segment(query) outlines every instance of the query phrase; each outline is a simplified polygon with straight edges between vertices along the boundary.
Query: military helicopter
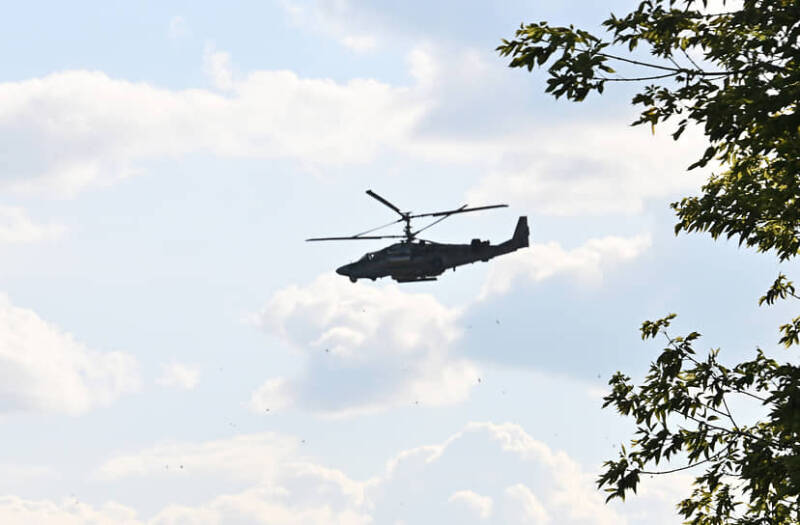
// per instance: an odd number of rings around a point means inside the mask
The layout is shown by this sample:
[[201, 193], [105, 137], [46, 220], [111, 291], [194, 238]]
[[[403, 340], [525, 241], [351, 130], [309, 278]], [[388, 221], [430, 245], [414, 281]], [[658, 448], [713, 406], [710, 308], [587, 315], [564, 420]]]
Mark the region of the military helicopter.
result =
[[[400, 218], [387, 224], [351, 236], [310, 238], [305, 241], [369, 240], [398, 238], [403, 240], [378, 251], [367, 253], [357, 261], [340, 267], [335, 271], [339, 274], [348, 277], [354, 283], [361, 278], [374, 280], [388, 276], [400, 283], [427, 281], [435, 281], [446, 269], [481, 261], [485, 262], [492, 258], [529, 246], [529, 230], [526, 216], [520, 216], [511, 239], [496, 245], [491, 245], [489, 241], [473, 239], [470, 244], [444, 244], [416, 238], [418, 234], [447, 218], [456, 214], [509, 206], [502, 204], [474, 207], [463, 206], [452, 210], [418, 214], [402, 211], [396, 206], [371, 190], [366, 190], [367, 195], [377, 200], [399, 214]], [[401, 222], [405, 222], [403, 235], [366, 235]], [[435, 221], [417, 230], [411, 229], [411, 220], [424, 217], [438, 217]]]

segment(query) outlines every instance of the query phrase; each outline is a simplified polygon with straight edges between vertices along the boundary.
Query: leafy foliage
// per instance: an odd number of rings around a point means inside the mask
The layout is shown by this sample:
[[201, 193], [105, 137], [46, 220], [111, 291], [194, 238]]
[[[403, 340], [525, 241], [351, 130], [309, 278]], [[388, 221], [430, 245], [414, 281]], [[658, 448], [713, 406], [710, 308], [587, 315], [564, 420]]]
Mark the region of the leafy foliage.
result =
[[[502, 56], [513, 57], [509, 66], [531, 68], [549, 63], [546, 93], [582, 102], [592, 90], [602, 93], [607, 82], [661, 80], [645, 87], [631, 101], [643, 108], [635, 125], [648, 124], [655, 126], [672, 118], [678, 122], [672, 136], [677, 140], [691, 122], [702, 125], [710, 146], [689, 168], [702, 167], [717, 158], [727, 169], [709, 180], [700, 197], [688, 197], [673, 204], [679, 219], [676, 231], [707, 231], [715, 238], [724, 235], [764, 251], [774, 249], [782, 260], [792, 257], [800, 251], [800, 121], [797, 106], [800, 95], [800, 4], [795, 0], [744, 0], [741, 9], [713, 14], [705, 12], [706, 0], [646, 0], [624, 17], [611, 16], [602, 24], [612, 36], [608, 42], [575, 27], [551, 27], [546, 21], [522, 26], [512, 40], [504, 40], [498, 50]], [[611, 46], [624, 46], [631, 52], [645, 44], [656, 61], [646, 62], [608, 52]], [[611, 63], [626, 64], [652, 71], [657, 74], [629, 77], [616, 76]]]
[[[612, 14], [602, 24], [610, 36], [605, 40], [573, 27], [554, 27], [545, 22], [522, 25], [512, 40], [503, 40], [497, 51], [511, 59], [510, 67], [548, 67], [547, 93], [581, 102], [593, 92], [602, 93], [607, 83], [639, 81], [648, 82], [631, 101], [643, 109], [633, 125], [675, 123], [672, 137], [678, 141], [689, 124], [701, 125], [709, 146], [687, 169], [696, 169], [716, 160], [723, 170], [711, 176], [700, 193], [671, 204], [678, 218], [674, 233], [704, 231], [716, 238], [724, 236], [764, 252], [772, 251], [782, 262], [800, 253], [800, 73], [800, 3], [796, 0], [744, 0], [734, 8], [723, 5], [722, 12], [709, 12], [707, 0], [645, 0], [622, 18]], [[758, 349], [755, 359], [728, 368], [718, 360], [719, 350], [712, 350], [705, 359], [698, 357], [694, 347], [701, 336], [695, 332], [674, 339], [666, 332], [675, 315], [642, 323], [642, 339], [666, 336], [667, 343], [640, 386], [635, 386], [629, 377], [619, 372], [609, 381], [612, 390], [603, 403], [636, 420], [636, 435], [616, 460], [606, 462], [597, 484], [608, 492], [608, 500], [635, 493], [643, 475], [659, 475], [691, 470], [695, 475], [694, 491], [678, 505], [679, 512], [690, 524], [800, 524], [800, 366], [775, 362]], [[767, 415], [751, 424], [742, 424], [729, 407], [735, 397], [758, 401]], [[771, 305], [779, 300], [800, 299], [792, 282], [781, 273], [758, 303]], [[779, 343], [788, 348], [800, 345], [800, 316], [781, 326]], [[635, 75], [621, 76], [611, 64], [636, 71]], [[678, 468], [656, 469], [664, 461], [683, 463]], [[651, 58], [642, 61], [640, 47], [648, 49]]]
[[[643, 385], [635, 388], [627, 376], [619, 372], [609, 381], [613, 391], [604, 398], [604, 406], [613, 405], [620, 413], [636, 419], [637, 431], [630, 450], [622, 449], [619, 459], [605, 462], [605, 471], [598, 480], [600, 486], [607, 486], [608, 500], [617, 497], [624, 499], [628, 491], [635, 491], [642, 475], [668, 474], [704, 466], [704, 472], [695, 478], [695, 487], [691, 495], [679, 503], [679, 512], [692, 524], [752, 523], [791, 524], [800, 522], [800, 505], [797, 498], [800, 493], [800, 367], [777, 363], [758, 350], [756, 358], [729, 368], [718, 362], [719, 349], [711, 351], [705, 359], [698, 358], [693, 347], [700, 336], [696, 331], [682, 337], [670, 337], [667, 332], [672, 316], [653, 322], [645, 322], [641, 328], [643, 338], [666, 337], [667, 345], [650, 368]], [[748, 426], [738, 423], [728, 404], [735, 397], [751, 398], [768, 409], [766, 420]], [[647, 467], [678, 457], [685, 466], [662, 470]]]

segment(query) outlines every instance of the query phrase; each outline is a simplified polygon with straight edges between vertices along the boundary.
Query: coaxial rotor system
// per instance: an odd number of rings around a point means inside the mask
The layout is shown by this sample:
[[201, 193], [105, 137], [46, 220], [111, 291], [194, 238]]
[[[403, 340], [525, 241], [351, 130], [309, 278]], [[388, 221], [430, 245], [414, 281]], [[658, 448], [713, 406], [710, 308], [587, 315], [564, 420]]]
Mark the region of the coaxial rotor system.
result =
[[[366, 194], [380, 202], [398, 214], [400, 218], [391, 222], [351, 236], [327, 237], [310, 238], [305, 240], [311, 241], [354, 240], [395, 239], [403, 239], [407, 242], [412, 242], [417, 236], [421, 232], [456, 214], [498, 208], [508, 207], [508, 204], [501, 204], [473, 207], [469, 207], [465, 204], [458, 208], [450, 210], [415, 214], [409, 211], [405, 212], [389, 201], [371, 190], [366, 190]], [[403, 222], [403, 235], [367, 235], [373, 232]], [[411, 229], [411, 220], [425, 217], [436, 217], [437, 219], [423, 227], [416, 230]]]

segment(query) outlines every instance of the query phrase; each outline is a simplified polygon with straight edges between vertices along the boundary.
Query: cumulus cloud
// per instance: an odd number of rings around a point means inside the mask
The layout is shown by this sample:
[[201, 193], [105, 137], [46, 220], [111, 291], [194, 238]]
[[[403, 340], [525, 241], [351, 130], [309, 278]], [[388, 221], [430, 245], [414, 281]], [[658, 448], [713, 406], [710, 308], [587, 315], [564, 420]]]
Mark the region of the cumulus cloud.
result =
[[533, 243], [530, 249], [518, 251], [497, 259], [490, 268], [480, 296], [482, 298], [507, 292], [515, 281], [524, 280], [530, 282], [537, 282], [561, 274], [568, 274], [584, 282], [597, 282], [602, 279], [604, 271], [612, 266], [638, 257], [651, 246], [651, 237], [647, 233], [631, 237], [623, 237], [613, 236], [591, 239], [575, 249], [566, 250], [557, 243]]
[[482, 496], [470, 490], [460, 490], [453, 493], [448, 499], [448, 503], [455, 503], [464, 505], [472, 512], [483, 518], [488, 518], [491, 514], [493, 501], [490, 497]]
[[177, 156], [195, 152], [206, 152], [221, 156], [269, 158], [292, 158], [308, 164], [365, 162], [392, 144], [404, 141], [425, 107], [410, 90], [367, 79], [355, 79], [342, 84], [326, 79], [304, 79], [289, 71], [256, 71], [238, 78], [233, 75], [228, 55], [209, 48], [206, 53], [206, 70], [222, 93], [196, 89], [177, 91], [110, 78], [102, 72], [70, 71], [24, 81], [0, 83], [0, 138], [6, 146], [0, 153], [0, 188], [46, 189], [67, 195], [88, 185], [109, 182], [138, 173], [141, 162], [152, 158]]
[[641, 212], [648, 199], [672, 195], [696, 188], [707, 174], [702, 169], [686, 173], [686, 167], [701, 154], [706, 144], [698, 130], [687, 130], [681, 141], [675, 142], [663, 127], [653, 136], [646, 129], [621, 126], [619, 122], [589, 122], [565, 126], [549, 126], [529, 132], [526, 153], [510, 143], [507, 159], [493, 167], [492, 172], [468, 192], [469, 201], [501, 201], [525, 208], [534, 209], [540, 214], [560, 216], [583, 215], [635, 214]]
[[[642, 508], [648, 508], [649, 523], [674, 523], [674, 495], [653, 492], [619, 509], [604, 503], [604, 496], [595, 486], [596, 472], [585, 468], [563, 451], [556, 450], [536, 439], [518, 425], [510, 423], [473, 422], [438, 444], [421, 446], [401, 452], [388, 461], [385, 473], [367, 492], [375, 502], [372, 516], [380, 523], [400, 518], [396, 511], [398, 501], [414, 502], [403, 511], [402, 519], [410, 523], [426, 522], [432, 508], [440, 511], [442, 501], [450, 501], [451, 512], [458, 512], [456, 502], [474, 506], [471, 516], [460, 513], [451, 520], [466, 523], [538, 524], [555, 523], [563, 524], [618, 525], [638, 522]], [[414, 490], [418, 487], [425, 487], [424, 491]]]
[[55, 224], [36, 224], [30, 219], [24, 209], [18, 207], [0, 206], [0, 243], [29, 243], [52, 239], [60, 237], [66, 230], [64, 226]]
[[433, 405], [449, 404], [465, 399], [479, 374], [474, 363], [451, 356], [452, 345], [462, 334], [457, 322], [462, 312], [458, 309], [445, 307], [430, 294], [408, 293], [393, 285], [379, 288], [351, 284], [334, 275], [322, 275], [306, 287], [292, 286], [276, 292], [255, 321], [266, 330], [282, 338], [307, 359], [308, 365], [303, 376], [292, 379], [273, 378], [255, 392], [251, 404], [256, 411], [295, 403], [310, 409], [328, 413], [370, 411], [391, 406], [408, 405], [417, 402]]
[[321, 524], [344, 525], [365, 525], [373, 522], [368, 515], [361, 512], [348, 509], [338, 510], [326, 505], [291, 506], [281, 501], [280, 497], [276, 497], [273, 490], [265, 487], [258, 487], [241, 493], [219, 496], [204, 506], [195, 507], [174, 505], [165, 509], [147, 522], [152, 525], [202, 524], [245, 523], [272, 525], [312, 525]]
[[49, 500], [33, 500], [10, 496], [0, 497], [0, 522], [9, 525], [27, 525], [33, 523], [45, 525], [83, 525], [89, 523], [96, 525], [173, 525], [181, 524], [210, 525], [225, 523], [245, 523], [279, 525], [315, 525], [319, 524], [352, 525], [364, 525], [372, 522], [366, 515], [350, 510], [338, 511], [327, 506], [297, 508], [286, 505], [274, 491], [263, 486], [235, 494], [218, 496], [205, 504], [197, 506], [169, 505], [149, 519], [138, 518], [136, 511], [130, 507], [111, 502], [97, 508], [70, 498], [57, 503]]
[[0, 412], [21, 411], [61, 412], [76, 414], [84, 412], [95, 406], [108, 405], [122, 394], [137, 390], [140, 383], [136, 361], [132, 356], [121, 352], [108, 352], [102, 353], [90, 350], [71, 335], [40, 318], [34, 311], [12, 305], [7, 296], [0, 295]]
[[0, 522], [61, 524], [84, 523], [172, 524], [177, 523], [246, 523], [299, 524], [429, 523], [432, 515], [440, 522], [516, 524], [617, 525], [642, 522], [642, 509], [647, 509], [648, 523], [666, 524], [675, 522], [674, 504], [680, 491], [645, 490], [652, 480], [645, 480], [638, 497], [619, 507], [604, 504], [604, 495], [595, 488], [596, 471], [586, 469], [563, 451], [556, 450], [531, 436], [521, 426], [509, 423], [473, 422], [438, 443], [418, 446], [393, 455], [378, 472], [366, 479], [355, 479], [343, 471], [312, 462], [302, 454], [296, 438], [272, 433], [243, 435], [206, 442], [173, 442], [110, 458], [94, 473], [107, 485], [133, 478], [147, 479], [147, 487], [155, 494], [169, 493], [177, 477], [190, 475], [193, 480], [226, 489], [214, 491], [207, 501], [179, 502], [171, 495], [158, 504], [158, 498], [150, 498], [152, 516], [140, 518], [141, 511], [115, 502], [95, 508], [72, 499], [58, 503], [47, 500], [27, 500], [12, 496], [0, 497]]
[[[74, 508], [46, 501], [27, 501], [16, 498], [0, 499], [0, 521], [25, 508], [31, 518], [43, 509], [49, 509], [54, 523], [73, 523], [67, 519], [58, 522], [57, 518], [79, 511], [101, 522], [110, 511], [132, 523], [220, 523], [237, 522], [282, 524], [315, 523], [427, 523], [434, 514], [440, 522], [516, 524], [621, 525], [640, 522], [642, 508], [647, 508], [651, 523], [665, 524], [674, 522], [674, 505], [680, 491], [642, 490], [639, 496], [621, 508], [604, 504], [604, 495], [595, 488], [596, 471], [587, 469], [564, 452], [554, 449], [530, 435], [521, 426], [509, 423], [473, 422], [438, 443], [422, 445], [396, 453], [386, 461], [385, 467], [366, 479], [355, 479], [343, 471], [312, 462], [303, 456], [297, 438], [271, 433], [251, 434], [205, 442], [174, 442], [110, 458], [95, 474], [107, 484], [131, 478], [146, 478], [153, 492], [170, 485], [177, 476], [191, 475], [194, 480], [208, 480], [227, 489], [204, 502], [182, 503], [169, 499], [148, 518], [137, 518], [134, 509], [113, 503], [100, 508]], [[226, 484], [227, 480], [236, 480], [239, 485]]]
[[366, 500], [366, 491], [374, 480], [356, 481], [341, 471], [306, 461], [298, 449], [299, 439], [266, 431], [259, 434], [248, 434], [206, 442], [170, 442], [136, 452], [113, 457], [100, 466], [94, 475], [106, 483], [133, 477], [148, 479], [153, 483], [184, 475], [211, 480], [219, 484], [233, 479], [241, 489], [214, 496], [207, 502], [197, 505], [170, 503], [143, 522], [153, 525], [180, 523], [228, 523], [235, 522], [281, 524], [315, 524], [319, 523], [356, 524], [371, 523], [368, 513], [371, 504]]
[[203, 68], [205, 73], [211, 80], [214, 86], [221, 90], [230, 90], [233, 86], [233, 73], [231, 65], [231, 61], [229, 53], [216, 50], [213, 45], [209, 44], [205, 47], [203, 59]]
[[517, 512], [522, 522], [540, 525], [544, 525], [551, 522], [550, 517], [543, 505], [531, 490], [523, 484], [519, 483], [507, 488], [505, 492], [507, 497], [519, 504], [521, 509]]
[[[281, 338], [303, 357], [306, 364], [302, 374], [292, 378], [271, 377], [252, 393], [250, 404], [253, 411], [261, 413], [294, 406], [330, 415], [346, 415], [414, 404], [446, 405], [464, 401], [480, 376], [480, 370], [476, 363], [457, 356], [456, 350], [462, 333], [461, 320], [473, 303], [460, 307], [445, 307], [432, 294], [408, 293], [393, 284], [383, 287], [355, 285], [335, 275], [325, 274], [306, 286], [290, 286], [275, 293], [261, 312], [254, 316], [254, 322], [268, 332]], [[529, 248], [498, 258], [490, 268], [477, 300], [506, 293], [518, 282], [538, 282], [561, 274], [582, 282], [598, 283], [612, 266], [638, 258], [652, 244], [649, 234], [631, 237], [608, 237], [591, 239], [575, 249], [564, 249], [558, 243], [534, 244]]]
[[[647, 200], [695, 187], [699, 178], [683, 174], [686, 164], [703, 149], [702, 134], [689, 130], [677, 144], [661, 131], [654, 138], [644, 129], [627, 129], [618, 122], [583, 122], [561, 127], [520, 116], [515, 108], [502, 105], [511, 94], [507, 79], [494, 71], [502, 65], [488, 59], [485, 53], [465, 48], [450, 49], [429, 42], [409, 49], [406, 64], [414, 82], [404, 87], [366, 78], [339, 82], [324, 78], [303, 78], [290, 71], [260, 70], [235, 74], [231, 55], [208, 44], [204, 53], [204, 69], [215, 89], [173, 90], [111, 78], [97, 71], [67, 71], [25, 81], [0, 83], [0, 137], [7, 146], [0, 154], [0, 188], [45, 189], [66, 195], [91, 184], [108, 183], [140, 173], [147, 160], [202, 152], [224, 157], [275, 158], [292, 159], [307, 167], [370, 162], [389, 152], [417, 160], [478, 166], [490, 175], [467, 192], [469, 202], [503, 201], [544, 214], [630, 214], [640, 212]], [[342, 37], [349, 46], [366, 50], [374, 44], [373, 36], [352, 34]]]
[[200, 376], [200, 371], [197, 367], [182, 363], [176, 362], [172, 362], [168, 364], [162, 364], [162, 372], [157, 381], [162, 386], [186, 390], [190, 390], [196, 387], [199, 382]]

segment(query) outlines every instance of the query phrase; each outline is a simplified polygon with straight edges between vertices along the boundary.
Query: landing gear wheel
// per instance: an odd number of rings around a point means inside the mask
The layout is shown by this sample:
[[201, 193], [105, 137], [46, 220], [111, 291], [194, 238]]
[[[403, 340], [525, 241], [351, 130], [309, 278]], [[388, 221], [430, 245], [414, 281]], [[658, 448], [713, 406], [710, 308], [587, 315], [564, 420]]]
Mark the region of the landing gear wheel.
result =
[[357, 282], [357, 278], [353, 276], [350, 276], [349, 278], [352, 283], [356, 283]]

